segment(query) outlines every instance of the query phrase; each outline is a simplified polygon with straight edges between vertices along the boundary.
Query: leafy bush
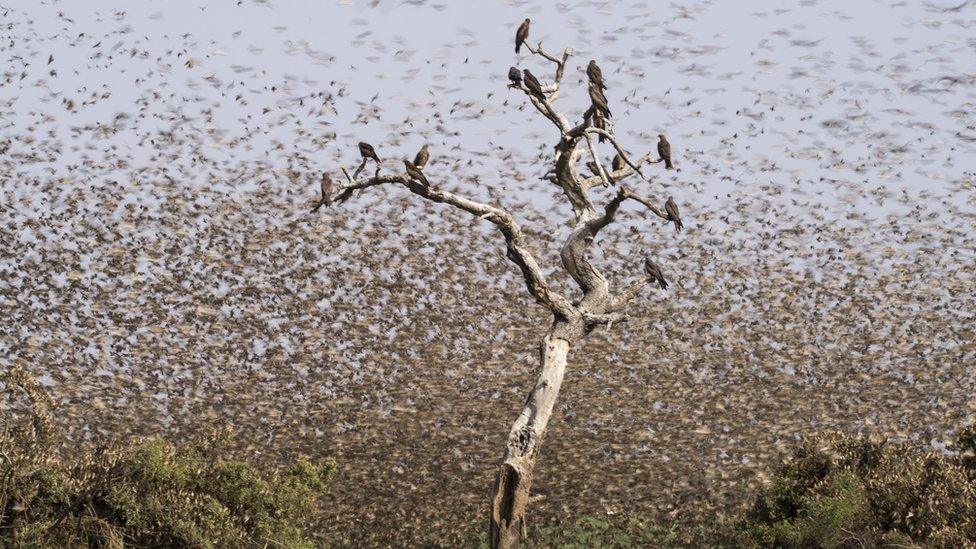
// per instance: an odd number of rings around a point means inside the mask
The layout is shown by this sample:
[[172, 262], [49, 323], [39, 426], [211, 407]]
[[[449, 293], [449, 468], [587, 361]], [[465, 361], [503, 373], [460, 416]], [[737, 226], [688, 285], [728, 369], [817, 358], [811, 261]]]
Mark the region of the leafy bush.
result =
[[939, 547], [963, 547], [976, 545], [976, 467], [972, 457], [976, 446], [976, 428], [970, 426], [959, 434], [956, 455], [920, 451], [909, 445], [833, 434], [807, 440], [780, 469], [772, 482], [762, 490], [742, 527], [753, 544], [766, 547], [868, 547], [889, 545]]
[[19, 407], [21, 414], [9, 413], [0, 443], [0, 546], [35, 547], [89, 546], [94, 547], [152, 546], [159, 547], [313, 547], [304, 534], [304, 527], [314, 515], [316, 502], [335, 466], [330, 462], [321, 467], [302, 460], [282, 470], [264, 474], [250, 463], [228, 458], [230, 435], [178, 447], [159, 440], [149, 440], [127, 447], [104, 448], [70, 459], [57, 455], [57, 435], [51, 415], [52, 403], [33, 379], [16, 367], [2, 377], [8, 397], [14, 394], [24, 397]]

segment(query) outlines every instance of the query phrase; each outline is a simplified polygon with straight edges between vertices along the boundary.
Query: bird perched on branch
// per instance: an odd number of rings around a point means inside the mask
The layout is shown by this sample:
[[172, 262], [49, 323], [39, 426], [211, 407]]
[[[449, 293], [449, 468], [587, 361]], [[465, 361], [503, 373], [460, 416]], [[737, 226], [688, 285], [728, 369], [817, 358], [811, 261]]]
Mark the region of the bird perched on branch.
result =
[[665, 161], [666, 169], [673, 169], [671, 158], [671, 147], [664, 134], [659, 134], [659, 140], [658, 147], [659, 157]]
[[528, 69], [523, 69], [523, 81], [527, 89], [532, 93], [544, 101], [546, 99], [539, 81]]
[[592, 82], [589, 86], [589, 95], [597, 115], [602, 114], [608, 118], [612, 117], [607, 101], [606, 97], [597, 85]]
[[521, 73], [517, 67], [510, 67], [508, 74], [508, 78], [512, 84], [517, 86], [521, 84], [522, 80], [522, 76]]
[[322, 174], [320, 185], [321, 198], [318, 204], [312, 210], [313, 213], [317, 211], [323, 206], [330, 207], [332, 203], [332, 196], [334, 185], [330, 176], [327, 172]]
[[591, 83], [595, 84], [603, 90], [607, 90], [600, 67], [596, 64], [595, 60], [590, 60], [586, 70], [586, 73]]
[[612, 167], [613, 171], [617, 171], [623, 169], [625, 165], [625, 163], [622, 156], [618, 152], [614, 157], [612, 161]]
[[429, 182], [421, 170], [407, 159], [402, 159], [407, 173], [410, 177], [419, 181], [426, 187], [430, 186]]
[[378, 164], [382, 163], [381, 162], [373, 146], [365, 142], [359, 142], [358, 146], [362, 157], [365, 160], [372, 159]]
[[650, 278], [658, 282], [661, 289], [665, 289], [668, 287], [668, 283], [664, 278], [659, 266], [649, 258], [645, 258], [644, 266], [645, 272]]
[[429, 152], [427, 144], [424, 144], [420, 150], [416, 155], [413, 164], [419, 169], [423, 169], [428, 161], [429, 159]]
[[592, 161], [588, 161], [587, 163], [586, 161], [586, 166], [594, 175], [599, 176], [600, 174], [599, 168], [596, 162]]
[[669, 196], [665, 204], [665, 209], [669, 221], [674, 223], [675, 231], [678, 232], [683, 228], [683, 224], [681, 221], [677, 205], [670, 196]]
[[527, 40], [529, 32], [530, 23], [530, 19], [526, 18], [520, 25], [517, 30], [516, 34], [515, 49], [515, 53], [519, 54], [521, 45]]

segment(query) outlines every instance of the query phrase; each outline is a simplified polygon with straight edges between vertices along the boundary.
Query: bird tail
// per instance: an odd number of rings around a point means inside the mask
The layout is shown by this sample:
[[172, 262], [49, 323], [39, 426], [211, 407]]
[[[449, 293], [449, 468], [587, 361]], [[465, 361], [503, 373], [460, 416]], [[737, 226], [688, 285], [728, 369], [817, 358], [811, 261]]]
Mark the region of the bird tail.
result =
[[666, 169], [673, 169], [673, 165], [670, 159], [665, 159], [666, 165]]
[[521, 43], [518, 44], [516, 44], [515, 49], [515, 53], [519, 54]]

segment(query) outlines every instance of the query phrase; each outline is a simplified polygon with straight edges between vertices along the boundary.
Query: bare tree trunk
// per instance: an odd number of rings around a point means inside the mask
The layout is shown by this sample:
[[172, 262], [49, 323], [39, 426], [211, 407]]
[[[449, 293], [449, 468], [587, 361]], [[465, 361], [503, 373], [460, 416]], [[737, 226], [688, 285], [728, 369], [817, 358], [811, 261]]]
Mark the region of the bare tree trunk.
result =
[[562, 383], [566, 367], [570, 341], [558, 336], [562, 322], [557, 321], [541, 343], [541, 369], [537, 380], [509, 434], [503, 463], [497, 475], [494, 493], [492, 498], [489, 534], [492, 549], [507, 549], [518, 548], [526, 527], [525, 518], [536, 457]]

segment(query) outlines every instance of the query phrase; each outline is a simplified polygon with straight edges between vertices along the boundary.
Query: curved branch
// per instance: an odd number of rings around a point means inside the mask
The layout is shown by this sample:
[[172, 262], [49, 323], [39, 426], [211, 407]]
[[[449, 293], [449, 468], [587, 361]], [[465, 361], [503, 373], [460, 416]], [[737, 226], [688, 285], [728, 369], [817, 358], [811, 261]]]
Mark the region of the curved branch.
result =
[[[614, 181], [619, 181], [637, 172], [631, 166], [625, 166], [624, 168], [612, 172], [607, 175]], [[587, 190], [598, 184], [602, 184], [602, 179], [598, 176], [593, 176], [585, 179], [580, 183], [583, 189]], [[647, 163], [649, 164], [662, 162], [663, 160], [652, 155], [648, 154], [636, 161], [636, 165]]]
[[643, 178], [646, 179], [638, 164], [632, 162], [626, 152], [621, 146], [615, 135], [605, 130], [591, 126], [583, 130], [587, 133], [593, 133], [605, 137], [610, 140], [614, 147], [625, 163], [629, 166]]
[[565, 318], [574, 316], [576, 312], [570, 301], [550, 288], [542, 271], [528, 247], [521, 229], [511, 214], [498, 207], [475, 201], [435, 187], [425, 185], [411, 178], [406, 174], [379, 175], [363, 180], [353, 180], [339, 191], [334, 201], [338, 203], [346, 201], [354, 191], [385, 184], [398, 184], [404, 186], [413, 193], [433, 202], [449, 204], [495, 224], [503, 235], [507, 246], [507, 257], [521, 269], [527, 288], [536, 301], [549, 307], [553, 314]]

